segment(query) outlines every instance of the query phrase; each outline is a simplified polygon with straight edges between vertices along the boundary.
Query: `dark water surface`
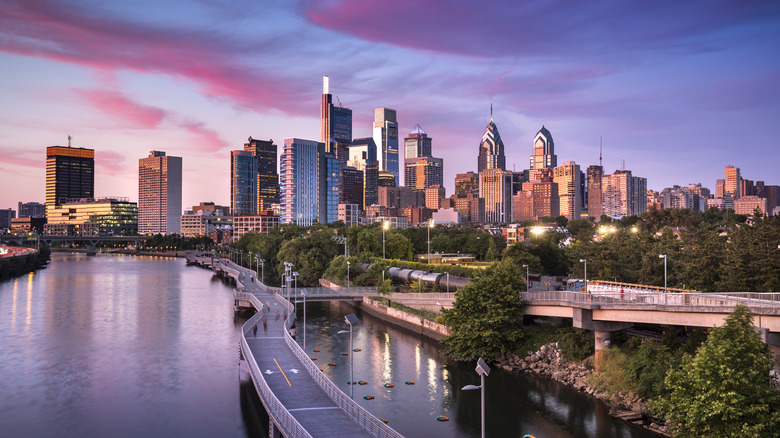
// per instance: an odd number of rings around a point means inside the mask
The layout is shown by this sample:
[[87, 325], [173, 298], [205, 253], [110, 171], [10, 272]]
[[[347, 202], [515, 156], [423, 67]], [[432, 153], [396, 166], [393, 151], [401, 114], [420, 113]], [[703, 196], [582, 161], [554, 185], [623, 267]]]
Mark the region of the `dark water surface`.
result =
[[[213, 277], [209, 270], [186, 266], [183, 259], [113, 255], [54, 254], [49, 268], [0, 284], [0, 437], [139, 437], [143, 436], [230, 437], [266, 436], [268, 420], [239, 359], [239, 334], [244, 318], [234, 316], [232, 289]], [[480, 432], [479, 391], [459, 391], [465, 384], [480, 384], [472, 364], [448, 363], [435, 343], [359, 314], [362, 322], [354, 327], [354, 346], [362, 351], [353, 353], [355, 378], [369, 384], [354, 386], [356, 400], [408, 437], [426, 436], [478, 437]], [[487, 435], [506, 437], [531, 433], [538, 437], [642, 437], [654, 435], [609, 417], [602, 404], [566, 387], [544, 379], [493, 371], [487, 378]], [[337, 366], [323, 368], [342, 387], [348, 391], [349, 357], [340, 355], [348, 350], [349, 336], [335, 334], [344, 328], [343, 314], [356, 312], [351, 306], [337, 303], [307, 304], [307, 348], [321, 348], [317, 356], [322, 365], [333, 359]], [[449, 416], [450, 422], [436, 422], [438, 415]], [[383, 388], [383, 382], [392, 382], [396, 388]], [[367, 394], [376, 396], [372, 401], [362, 399]], [[414, 380], [416, 385], [404, 385], [405, 380]]]

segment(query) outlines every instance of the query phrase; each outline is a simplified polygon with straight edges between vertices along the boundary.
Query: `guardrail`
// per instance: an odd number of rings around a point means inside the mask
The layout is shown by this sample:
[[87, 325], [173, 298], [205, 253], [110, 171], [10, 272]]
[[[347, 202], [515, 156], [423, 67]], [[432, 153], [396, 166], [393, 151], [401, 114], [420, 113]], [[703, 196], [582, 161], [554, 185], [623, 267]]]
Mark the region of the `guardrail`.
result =
[[249, 371], [256, 389], [262, 402], [273, 422], [281, 429], [284, 436], [290, 438], [311, 438], [311, 436], [296, 420], [276, 397], [267, 384], [248, 345], [246, 338], [247, 334], [252, 330], [253, 325], [261, 321], [263, 314], [263, 305], [254, 294], [245, 292], [236, 292], [244, 298], [251, 300], [258, 310], [242, 327], [241, 345], [242, 351], [250, 353], [243, 355], [249, 367]]
[[730, 309], [741, 303], [751, 308], [780, 308], [780, 293], [741, 293], [737, 292], [721, 293], [645, 293], [625, 292], [593, 293], [566, 291], [530, 291], [521, 293], [522, 300], [527, 303], [544, 302], [556, 302], [587, 306], [595, 304], [600, 305], [623, 306], [650, 305], [666, 305], [704, 307], [711, 308], [715, 307]]
[[289, 347], [301, 361], [311, 376], [333, 401], [358, 424], [374, 436], [381, 438], [403, 438], [403, 436], [359, 405], [336, 386], [314, 363], [306, 353], [289, 334], [289, 330], [285, 338]]

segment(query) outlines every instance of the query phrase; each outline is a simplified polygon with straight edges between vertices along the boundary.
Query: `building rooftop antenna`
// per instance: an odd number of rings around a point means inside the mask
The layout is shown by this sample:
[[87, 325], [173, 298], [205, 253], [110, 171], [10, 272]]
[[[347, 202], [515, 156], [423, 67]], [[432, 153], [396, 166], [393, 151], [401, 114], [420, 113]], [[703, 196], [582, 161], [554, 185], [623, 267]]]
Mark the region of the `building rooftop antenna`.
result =
[[622, 169], [620, 170], [625, 171], [625, 160], [626, 159], [622, 158]]
[[72, 136], [70, 135], [68, 135], [68, 147], [71, 147]]
[[599, 162], [599, 166], [601, 167], [603, 166], [602, 159], [603, 140], [603, 136], [600, 136], [600, 147]]

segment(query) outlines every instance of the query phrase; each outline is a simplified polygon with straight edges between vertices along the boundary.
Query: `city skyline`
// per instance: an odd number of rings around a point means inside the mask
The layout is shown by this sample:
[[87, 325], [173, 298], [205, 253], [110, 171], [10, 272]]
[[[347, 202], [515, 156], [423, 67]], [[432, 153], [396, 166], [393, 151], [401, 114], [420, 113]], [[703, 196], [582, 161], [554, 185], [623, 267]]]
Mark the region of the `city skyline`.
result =
[[[0, 45], [2, 105], [0, 154], [0, 208], [16, 208], [18, 202], [45, 201], [45, 147], [65, 144], [72, 134], [74, 147], [95, 149], [95, 197], [122, 196], [135, 200], [138, 190], [137, 159], [155, 148], [183, 158], [183, 206], [209, 201], [226, 206], [230, 198], [230, 151], [240, 149], [248, 135], [281, 144], [285, 138], [319, 138], [322, 75], [330, 76], [333, 101], [353, 110], [353, 138], [372, 137], [375, 108], [397, 109], [398, 135], [404, 137], [420, 123], [435, 140], [445, 163], [444, 185], [452, 195], [456, 174], [477, 170], [478, 148], [493, 105], [493, 117], [505, 146], [506, 170], [527, 169], [534, 135], [544, 125], [552, 133], [559, 162], [575, 161], [583, 170], [599, 161], [599, 139], [603, 137], [605, 175], [623, 167], [645, 178], [650, 189], [701, 183], [713, 192], [726, 164], [739, 167], [742, 177], [777, 185], [778, 142], [772, 129], [780, 109], [780, 56], [775, 48], [780, 34], [780, 5], [774, 3], [698, 2], [640, 5], [605, 2], [495, 2], [484, 6], [465, 2], [399, 2], [389, 10], [376, 1], [348, 1], [223, 5], [184, 1], [128, 7], [119, 2], [0, 2]], [[487, 22], [504, 31], [494, 32], [479, 24]], [[251, 25], [262, 18], [263, 26]]]

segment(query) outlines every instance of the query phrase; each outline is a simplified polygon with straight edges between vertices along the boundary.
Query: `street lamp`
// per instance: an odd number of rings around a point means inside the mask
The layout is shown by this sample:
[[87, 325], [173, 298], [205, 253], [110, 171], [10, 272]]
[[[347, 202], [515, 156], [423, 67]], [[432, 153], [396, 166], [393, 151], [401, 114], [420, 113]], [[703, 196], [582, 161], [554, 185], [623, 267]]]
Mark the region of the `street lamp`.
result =
[[347, 284], [347, 288], [349, 288], [349, 275], [350, 261], [347, 261], [347, 274], [346, 278]]
[[663, 254], [658, 257], [664, 259], [664, 285], [665, 293], [668, 293], [667, 282], [667, 254]]
[[584, 271], [585, 285], [585, 289], [586, 293], [588, 291], [587, 286], [587, 260], [585, 259], [580, 259], [580, 263], [584, 263]]
[[431, 254], [430, 245], [431, 244], [430, 237], [430, 229], [434, 227], [434, 223], [433, 219], [429, 219], [428, 224], [428, 242], [427, 240], [428, 248], [428, 254], [427, 263], [430, 264], [430, 258]]
[[528, 292], [530, 287], [529, 274], [529, 266], [530, 265], [526, 264], [521, 265], [525, 268], [526, 268], [526, 281], [527, 289], [526, 291]]
[[306, 289], [302, 289], [301, 292], [302, 297], [303, 295], [303, 346], [304, 352], [306, 349], [306, 299], [307, 293]]
[[299, 275], [299, 274], [297, 271], [292, 273], [293, 274], [294, 282], [294, 293], [293, 298], [296, 294], [297, 296], [297, 279]]
[[349, 314], [345, 316], [345, 320], [349, 327], [349, 331], [342, 330], [336, 333], [340, 334], [344, 334], [349, 333], [350, 337], [349, 355], [350, 359], [350, 397], [353, 398], [353, 391], [354, 385], [351, 383], [354, 381], [353, 376], [353, 346], [352, 328], [354, 324], [358, 323], [359, 321], [355, 314]]
[[386, 257], [385, 252], [385, 233], [386, 231], [389, 227], [389, 221], [385, 220], [387, 221], [384, 221], [382, 231], [383, 253], [383, 259], [387, 258]]
[[489, 366], [485, 363], [483, 359], [480, 357], [477, 362], [476, 371], [480, 376], [481, 380], [481, 384], [479, 386], [473, 385], [467, 385], [462, 388], [462, 390], [481, 390], [481, 437], [485, 438], [485, 385], [484, 378], [489, 374], [490, 370]]
[[259, 260], [261, 264], [261, 283], [265, 284], [264, 283], [264, 267], [265, 259], [260, 258]]

